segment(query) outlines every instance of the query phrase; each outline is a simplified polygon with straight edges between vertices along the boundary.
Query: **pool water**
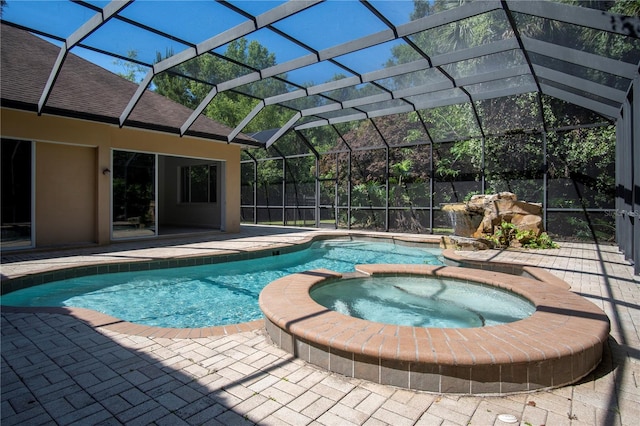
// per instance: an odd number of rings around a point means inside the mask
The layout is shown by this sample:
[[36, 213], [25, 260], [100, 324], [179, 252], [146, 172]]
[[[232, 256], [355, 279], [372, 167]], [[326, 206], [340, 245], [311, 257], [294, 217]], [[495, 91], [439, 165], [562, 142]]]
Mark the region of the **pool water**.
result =
[[391, 276], [345, 279], [314, 287], [310, 291], [310, 297], [323, 306], [349, 316], [382, 323], [419, 327], [454, 328], [466, 328], [488, 326], [509, 323], [528, 317], [534, 313], [535, 307], [532, 303], [511, 292], [494, 287], [454, 280], [429, 277]]
[[342, 240], [328, 240], [313, 243], [309, 248], [286, 254], [210, 265], [106, 274], [81, 277], [48, 283], [9, 293], [2, 296], [2, 304], [8, 306], [52, 306], [88, 308], [134, 323], [160, 327], [195, 328], [233, 324], [260, 319], [262, 315], [258, 303], [259, 292], [270, 282], [288, 274], [315, 269], [324, 268], [339, 272], [353, 272], [355, 264], [393, 263], [442, 265], [441, 249], [425, 248], [378, 242]]

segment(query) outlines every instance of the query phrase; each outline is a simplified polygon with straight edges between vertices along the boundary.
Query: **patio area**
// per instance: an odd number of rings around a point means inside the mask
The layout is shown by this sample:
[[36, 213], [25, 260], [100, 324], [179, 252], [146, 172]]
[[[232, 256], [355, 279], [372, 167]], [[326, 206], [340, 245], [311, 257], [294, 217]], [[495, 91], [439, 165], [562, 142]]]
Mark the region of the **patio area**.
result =
[[[553, 390], [499, 397], [442, 395], [381, 385], [326, 372], [296, 359], [271, 344], [261, 323], [204, 337], [179, 338], [119, 331], [110, 324], [89, 322], [85, 317], [46, 310], [2, 308], [2, 425], [75, 424], [163, 424], [358, 425], [503, 425], [509, 413], [522, 425], [635, 425], [640, 417], [640, 280], [616, 246], [560, 242], [560, 249], [544, 250], [457, 252], [466, 259], [520, 263], [541, 267], [570, 284], [572, 291], [599, 306], [611, 319], [611, 332], [608, 348], [598, 369], [577, 384]], [[188, 236], [61, 250], [2, 254], [2, 280], [33, 273], [42, 273], [79, 265], [100, 265], [123, 262], [140, 262], [256, 250], [301, 242], [318, 232], [345, 235], [345, 231], [249, 226], [244, 226], [239, 234], [212, 233], [202, 237]]]

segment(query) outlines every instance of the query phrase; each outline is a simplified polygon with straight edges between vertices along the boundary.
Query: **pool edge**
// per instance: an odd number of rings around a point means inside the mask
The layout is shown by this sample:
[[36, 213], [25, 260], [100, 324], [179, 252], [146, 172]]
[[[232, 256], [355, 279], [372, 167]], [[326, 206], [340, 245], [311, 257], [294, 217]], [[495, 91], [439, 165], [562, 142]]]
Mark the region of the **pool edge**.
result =
[[[228, 261], [243, 260], [273, 255], [273, 250], [278, 250], [280, 254], [302, 250], [317, 241], [345, 238], [376, 241], [399, 242], [406, 244], [428, 245], [439, 248], [440, 236], [420, 234], [414, 235], [373, 233], [365, 231], [351, 231], [341, 230], [329, 232], [318, 231], [294, 243], [286, 242], [254, 247], [244, 250], [222, 250], [216, 253], [207, 253], [197, 256], [179, 256], [156, 258], [142, 258], [125, 261], [106, 261], [97, 259], [93, 262], [87, 262], [77, 265], [54, 265], [46, 270], [12, 276], [1, 275], [0, 286], [0, 295], [54, 281], [106, 273], [128, 272], [179, 267], [198, 266]], [[133, 323], [90, 309], [71, 307], [25, 307], [2, 305], [0, 299], [0, 311], [5, 312], [38, 313], [48, 314], [71, 315], [94, 327], [126, 334], [146, 337], [193, 338], [226, 335], [264, 328], [264, 321], [260, 319], [248, 322], [200, 328], [179, 328], [157, 327]]]

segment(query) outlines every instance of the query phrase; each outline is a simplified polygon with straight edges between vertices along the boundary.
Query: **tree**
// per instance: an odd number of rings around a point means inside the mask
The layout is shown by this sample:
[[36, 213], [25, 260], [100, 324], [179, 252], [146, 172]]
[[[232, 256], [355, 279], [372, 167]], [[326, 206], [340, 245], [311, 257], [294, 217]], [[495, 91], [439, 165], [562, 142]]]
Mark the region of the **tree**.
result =
[[132, 60], [126, 61], [118, 59], [113, 61], [113, 64], [120, 66], [124, 71], [116, 74], [126, 79], [135, 83], [139, 83], [142, 81], [143, 77], [148, 71], [147, 67], [140, 64], [136, 61], [138, 56], [137, 51], [133, 50], [129, 50], [127, 56]]
[[[188, 107], [194, 109], [198, 106], [218, 83], [240, 77], [252, 72], [270, 67], [277, 63], [275, 55], [255, 40], [249, 41], [244, 37], [228, 43], [224, 56], [209, 52], [192, 59], [156, 76], [154, 82], [156, 92]], [[252, 83], [233, 90], [218, 93], [210, 104], [205, 108], [204, 114], [212, 119], [232, 127], [240, 123], [252, 110], [261, 98], [283, 93], [287, 91], [286, 83], [279, 79], [271, 78]], [[284, 125], [293, 112], [277, 107], [267, 107], [247, 126], [246, 132], [263, 130]], [[167, 51], [164, 57], [158, 52], [157, 61], [172, 56], [173, 52]]]
[[[387, 181], [390, 185], [390, 199], [395, 206], [411, 204], [416, 195], [406, 192], [393, 193], [413, 180], [427, 182], [429, 177], [428, 144], [396, 151], [390, 157], [390, 176], [385, 175], [386, 161], [382, 149], [362, 150], [357, 148], [382, 146], [378, 132], [384, 134], [391, 147], [400, 140], [415, 138], [418, 113], [433, 140], [433, 165], [435, 184], [434, 203], [462, 201], [480, 190], [482, 177], [487, 191], [511, 191], [526, 199], [542, 201], [542, 185], [545, 167], [542, 118], [551, 132], [547, 134], [548, 174], [553, 186], [548, 195], [561, 198], [569, 203], [565, 207], [610, 208], [613, 185], [611, 169], [615, 144], [615, 133], [607, 128], [580, 129], [573, 132], [555, 133], [553, 129], [568, 126], [597, 123], [605, 120], [592, 111], [536, 93], [526, 93], [470, 103], [444, 106], [393, 118], [385, 117], [375, 119], [376, 129], [369, 120], [350, 123], [350, 128], [340, 133], [352, 149], [352, 201], [367, 205], [376, 205], [379, 190]], [[502, 11], [498, 10], [444, 25], [410, 36], [411, 42], [429, 56], [471, 47], [513, 37], [513, 32]], [[527, 36], [561, 44], [567, 39], [595, 53], [622, 58], [634, 47], [633, 43], [625, 43], [622, 36], [590, 31], [556, 21], [516, 14], [516, 20], [521, 31]], [[505, 67], [522, 64], [522, 58], [512, 51], [468, 60], [443, 70], [462, 76], [491, 72], [499, 62]], [[412, 20], [461, 5], [466, 1], [416, 0]], [[426, 71], [396, 76], [385, 83], [388, 87], [405, 88], [426, 84], [432, 76]], [[404, 44], [394, 47], [385, 65], [390, 66], [411, 62], [421, 58], [411, 46]], [[321, 167], [327, 176], [335, 176], [335, 160], [345, 168], [347, 153], [321, 159]], [[475, 89], [480, 91], [493, 89], [490, 82], [478, 84]], [[605, 7], [630, 7], [631, 2], [609, 3]], [[342, 145], [342, 139], [333, 137], [335, 149]], [[486, 137], [481, 139], [479, 123]], [[394, 129], [390, 132], [385, 130], [385, 125]], [[607, 52], [610, 45], [616, 48]], [[336, 179], [348, 179], [338, 175]], [[503, 86], [511, 82], [502, 81]]]

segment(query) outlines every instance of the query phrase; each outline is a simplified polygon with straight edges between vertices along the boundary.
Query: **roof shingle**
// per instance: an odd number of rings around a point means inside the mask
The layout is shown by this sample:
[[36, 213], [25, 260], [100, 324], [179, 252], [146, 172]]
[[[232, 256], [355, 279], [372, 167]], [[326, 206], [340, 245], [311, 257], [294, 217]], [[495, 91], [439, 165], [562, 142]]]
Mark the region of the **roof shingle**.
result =
[[[69, 52], [66, 58], [44, 108], [43, 113], [81, 118], [114, 124], [119, 124], [119, 118], [137, 89], [138, 85]], [[28, 32], [3, 23], [1, 27], [1, 81], [0, 94], [2, 106], [37, 111], [38, 103], [60, 50], [58, 47]], [[192, 110], [147, 89], [124, 125], [179, 134], [180, 128], [191, 114]], [[225, 142], [232, 129], [227, 126], [200, 115], [186, 134]], [[239, 134], [233, 141], [237, 143], [259, 145], [255, 140], [243, 134]]]

